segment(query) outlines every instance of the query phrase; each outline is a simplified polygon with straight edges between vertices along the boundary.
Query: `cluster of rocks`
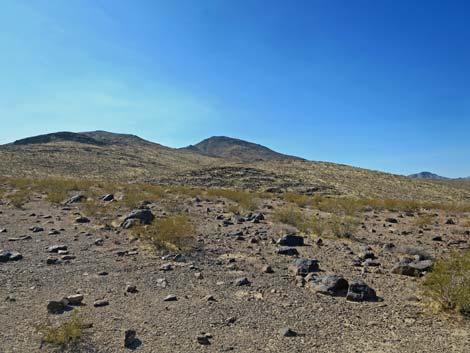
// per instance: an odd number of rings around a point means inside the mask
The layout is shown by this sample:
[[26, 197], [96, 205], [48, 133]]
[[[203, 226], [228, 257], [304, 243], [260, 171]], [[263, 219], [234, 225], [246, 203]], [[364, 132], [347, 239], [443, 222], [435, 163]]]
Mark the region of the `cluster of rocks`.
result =
[[313, 278], [308, 282], [308, 286], [315, 292], [327, 295], [336, 296], [345, 296], [348, 301], [358, 302], [367, 301], [374, 301], [378, 300], [375, 290], [370, 287], [361, 279], [354, 279], [350, 282], [338, 275], [325, 275], [317, 278]]
[[0, 250], [0, 262], [4, 262], [15, 261], [21, 260], [23, 257], [19, 252], [7, 250]]

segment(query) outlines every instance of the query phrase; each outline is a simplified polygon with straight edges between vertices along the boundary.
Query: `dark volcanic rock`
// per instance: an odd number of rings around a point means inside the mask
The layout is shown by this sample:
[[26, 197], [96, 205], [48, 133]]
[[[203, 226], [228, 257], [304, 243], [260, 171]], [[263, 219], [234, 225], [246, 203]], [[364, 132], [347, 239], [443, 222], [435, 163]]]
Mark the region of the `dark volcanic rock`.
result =
[[284, 235], [278, 240], [278, 244], [284, 246], [303, 246], [304, 244], [304, 238], [300, 236], [293, 234], [288, 234]]
[[432, 260], [423, 260], [417, 261], [403, 260], [396, 264], [392, 269], [392, 273], [397, 274], [409, 276], [419, 276], [428, 271], [431, 270], [433, 264]]
[[282, 247], [277, 250], [277, 254], [283, 255], [294, 256], [299, 255], [299, 253], [297, 249], [293, 247]]
[[347, 280], [340, 276], [334, 275], [327, 275], [312, 280], [310, 283], [310, 287], [316, 292], [329, 295], [336, 296], [342, 294], [347, 290], [349, 285]]
[[347, 300], [352, 301], [359, 302], [364, 301], [377, 300], [376, 291], [369, 287], [366, 283], [359, 279], [354, 279], [349, 285], [349, 286], [346, 298]]
[[125, 226], [129, 225], [131, 226], [133, 225], [126, 221], [133, 220], [138, 220], [143, 224], [149, 224], [153, 221], [155, 217], [150, 209], [149, 209], [143, 208], [145, 209], [137, 209], [132, 211], [124, 220], [121, 225], [122, 227], [126, 228]]
[[300, 258], [293, 261], [293, 263], [291, 267], [295, 275], [306, 276], [310, 273], [313, 272], [318, 271], [319, 269], [318, 261], [316, 260]]

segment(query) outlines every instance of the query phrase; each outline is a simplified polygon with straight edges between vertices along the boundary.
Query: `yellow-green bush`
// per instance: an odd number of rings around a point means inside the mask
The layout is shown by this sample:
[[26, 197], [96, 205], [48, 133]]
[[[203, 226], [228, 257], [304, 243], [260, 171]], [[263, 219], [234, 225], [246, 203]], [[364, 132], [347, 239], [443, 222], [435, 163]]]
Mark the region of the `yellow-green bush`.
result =
[[414, 220], [414, 224], [419, 227], [429, 226], [430, 225], [434, 223], [435, 216], [432, 214], [421, 214]]
[[349, 216], [344, 216], [332, 215], [328, 220], [328, 228], [334, 236], [341, 238], [349, 238], [353, 236], [356, 232], [359, 226], [359, 222], [356, 218]]
[[422, 283], [423, 292], [426, 299], [433, 309], [444, 311], [451, 311], [456, 312], [468, 317], [470, 316], [470, 250], [462, 254], [454, 253], [450, 256], [436, 261], [431, 272], [426, 275]]
[[233, 201], [237, 203], [243, 210], [248, 211], [255, 211], [259, 206], [259, 199], [257, 194], [253, 192], [244, 191], [240, 190], [218, 189], [208, 189], [205, 194], [210, 197], [222, 197]]
[[78, 341], [82, 338], [84, 334], [84, 330], [87, 326], [84, 324], [83, 320], [80, 315], [76, 312], [74, 312], [69, 319], [65, 322], [57, 326], [52, 324], [48, 320], [46, 323], [37, 325], [36, 330], [41, 336], [42, 342], [62, 347], [72, 344]]
[[171, 250], [185, 250], [191, 247], [194, 239], [195, 227], [187, 216], [181, 215], [166, 218], [156, 219], [150, 225], [134, 227], [133, 234], [153, 248], [158, 250], [162, 249]]
[[303, 230], [305, 225], [305, 218], [301, 211], [295, 207], [291, 206], [287, 206], [276, 209], [273, 215], [274, 220], [285, 224], [293, 226], [300, 230]]

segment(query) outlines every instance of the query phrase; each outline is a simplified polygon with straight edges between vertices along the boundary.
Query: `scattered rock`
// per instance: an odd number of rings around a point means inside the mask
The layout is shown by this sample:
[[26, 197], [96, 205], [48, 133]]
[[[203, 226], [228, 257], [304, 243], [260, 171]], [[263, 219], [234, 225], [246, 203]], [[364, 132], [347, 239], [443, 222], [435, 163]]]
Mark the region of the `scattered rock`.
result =
[[58, 251], [62, 250], [66, 250], [68, 249], [66, 245], [51, 245], [47, 250], [48, 252], [53, 253], [58, 253]]
[[126, 292], [131, 293], [137, 293], [138, 291], [136, 286], [134, 285], [127, 285], [126, 290]]
[[54, 314], [62, 312], [66, 309], [69, 303], [67, 299], [64, 298], [63, 300], [57, 301], [52, 300], [48, 302], [47, 307], [48, 312]]
[[103, 299], [101, 300], [97, 300], [93, 303], [94, 307], [101, 307], [108, 306], [109, 304], [108, 300]]
[[262, 270], [263, 273], [267, 273], [269, 274], [274, 273], [273, 268], [269, 265], [267, 265], [263, 267]]
[[84, 200], [85, 198], [85, 196], [80, 194], [76, 195], [75, 195], [70, 198], [66, 203], [66, 204], [70, 204], [80, 202]]
[[66, 299], [70, 305], [80, 305], [82, 302], [84, 298], [83, 294], [76, 294], [68, 296], [67, 295]]
[[97, 238], [94, 242], [95, 245], [99, 246], [103, 245], [104, 241], [102, 238]]
[[394, 224], [397, 224], [398, 222], [399, 221], [395, 218], [393, 218], [389, 217], [391, 218], [386, 218], [385, 221], [386, 222]]
[[280, 334], [281, 332], [281, 336], [286, 337], [293, 337], [297, 336], [297, 333], [291, 329], [287, 327], [282, 329], [281, 328]]
[[162, 300], [168, 302], [173, 301], [177, 301], [177, 297], [178, 296], [174, 295], [171, 294], [167, 296]]
[[441, 236], [435, 236], [430, 240], [435, 241], [439, 241], [439, 242], [443, 240]]
[[355, 279], [350, 282], [346, 298], [349, 301], [360, 302], [364, 301], [377, 300], [376, 291], [371, 288], [363, 281], [359, 279]]
[[[127, 226], [126, 221], [131, 220], [139, 220], [141, 224], [149, 224], [153, 221], [155, 217], [151, 210], [146, 208], [142, 209], [138, 209], [134, 210], [126, 217], [121, 225], [123, 228], [125, 224]], [[132, 223], [130, 226], [134, 225]]]
[[28, 229], [34, 233], [43, 232], [44, 230], [44, 228], [36, 226], [30, 228]]
[[282, 247], [277, 250], [277, 254], [283, 255], [294, 256], [299, 255], [299, 253], [297, 249], [293, 247]]
[[409, 259], [405, 259], [397, 263], [392, 269], [391, 273], [409, 276], [419, 276], [428, 271], [431, 270], [433, 264], [432, 260], [415, 260], [413, 261]]
[[251, 282], [247, 279], [249, 278], [243, 277], [241, 278], [240, 278], [235, 281], [235, 285], [238, 286], [247, 286], [251, 285]]
[[294, 273], [294, 275], [305, 276], [312, 272], [318, 271], [319, 269], [318, 261], [309, 259], [299, 258], [301, 259], [295, 259], [291, 268]]
[[210, 345], [211, 343], [209, 339], [210, 338], [205, 335], [200, 335], [199, 337], [198, 335], [196, 339], [199, 344], [204, 345]]
[[136, 331], [132, 329], [129, 329], [125, 331], [124, 343], [124, 347], [128, 348], [131, 347], [136, 340]]
[[75, 223], [81, 223], [79, 224], [88, 223], [90, 222], [90, 219], [84, 216], [80, 216], [75, 219]]
[[348, 288], [349, 285], [347, 280], [340, 276], [334, 275], [326, 275], [316, 278], [312, 279], [309, 283], [311, 289], [318, 293], [335, 296], [344, 295], [344, 293]]
[[101, 200], [105, 202], [109, 202], [114, 200], [114, 195], [112, 194], [107, 194], [103, 196], [102, 195]]
[[292, 247], [299, 246], [303, 246], [304, 244], [304, 239], [302, 236], [298, 236], [292, 233], [291, 234], [287, 234], [282, 236], [277, 242], [279, 245]]
[[447, 220], [445, 224], [448, 225], [454, 225], [456, 224], [454, 220], [451, 218], [447, 219]]

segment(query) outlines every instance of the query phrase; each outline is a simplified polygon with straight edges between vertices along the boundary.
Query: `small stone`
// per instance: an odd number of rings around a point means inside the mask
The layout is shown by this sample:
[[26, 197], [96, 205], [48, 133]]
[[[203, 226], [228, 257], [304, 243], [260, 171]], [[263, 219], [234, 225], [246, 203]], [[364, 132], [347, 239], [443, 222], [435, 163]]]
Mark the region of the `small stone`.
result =
[[107, 306], [109, 305], [109, 301], [104, 299], [102, 300], [96, 300], [93, 305], [95, 306], [93, 307], [102, 307]]
[[209, 345], [211, 344], [208, 337], [205, 335], [200, 335], [202, 336], [197, 336], [197, 342], [202, 345]]
[[396, 224], [398, 223], [398, 220], [395, 218], [387, 218], [386, 217], [385, 222]]
[[445, 224], [448, 225], [454, 225], [456, 224], [454, 220], [451, 218], [447, 219], [447, 220]]
[[173, 301], [177, 301], [177, 299], [176, 295], [173, 295], [171, 294], [167, 296], [163, 299], [163, 301], [168, 302]]
[[53, 265], [59, 263], [59, 259], [54, 257], [48, 257], [46, 260], [46, 264], [49, 265]]
[[442, 241], [443, 240], [441, 236], [435, 236], [430, 240], [435, 241]]
[[103, 245], [104, 241], [102, 238], [99, 238], [95, 240], [94, 243], [95, 245], [99, 246]]
[[126, 290], [126, 292], [131, 293], [137, 293], [138, 291], [136, 286], [134, 285], [127, 285]]
[[201, 272], [197, 272], [195, 273], [194, 274], [195, 278], [200, 280], [203, 279], [203, 274]]
[[54, 246], [50, 246], [47, 250], [48, 252], [53, 253], [58, 253], [59, 250], [66, 250], [68, 249], [67, 246], [63, 245], [52, 245]]
[[65, 310], [68, 304], [68, 300], [64, 299], [60, 301], [56, 301], [52, 300], [48, 302], [47, 307], [48, 312], [53, 313], [57, 313], [61, 312]]
[[293, 247], [282, 247], [277, 250], [277, 254], [290, 256], [294, 256], [299, 255], [299, 253], [297, 249]]
[[269, 265], [267, 265], [263, 267], [262, 272], [267, 273], [269, 274], [274, 273], [273, 268]]
[[80, 216], [75, 219], [75, 223], [89, 223], [90, 221], [90, 219], [84, 216]]
[[66, 298], [70, 305], [80, 305], [82, 302], [84, 298], [83, 294], [76, 294], [68, 296]]
[[217, 301], [213, 295], [208, 295], [203, 298], [206, 301], [211, 302], [215, 302]]
[[251, 282], [247, 279], [249, 278], [244, 277], [242, 278], [240, 278], [235, 281], [235, 285], [238, 286], [247, 286], [251, 285]]
[[72, 255], [63, 255], [61, 258], [61, 260], [66, 261], [68, 261], [76, 259], [76, 256]]
[[349, 285], [348, 292], [346, 298], [349, 301], [359, 302], [377, 299], [376, 292], [361, 280], [359, 279], [354, 279]]
[[48, 232], [48, 235], [57, 235], [61, 233], [57, 230], [52, 230]]
[[30, 230], [34, 233], [40, 232], [44, 231], [44, 228], [35, 226], [36, 227], [31, 227]]
[[101, 200], [105, 202], [109, 202], [114, 200], [114, 195], [112, 194], [107, 194], [103, 196], [102, 195]]
[[282, 329], [281, 328], [280, 334], [281, 332], [281, 336], [286, 337], [293, 337], [297, 336], [297, 333], [291, 329], [287, 327]]
[[135, 342], [136, 338], [136, 331], [132, 329], [129, 329], [125, 331], [124, 346], [124, 347], [129, 348]]

